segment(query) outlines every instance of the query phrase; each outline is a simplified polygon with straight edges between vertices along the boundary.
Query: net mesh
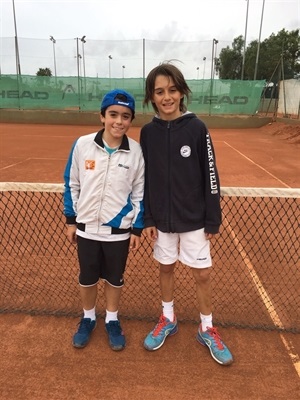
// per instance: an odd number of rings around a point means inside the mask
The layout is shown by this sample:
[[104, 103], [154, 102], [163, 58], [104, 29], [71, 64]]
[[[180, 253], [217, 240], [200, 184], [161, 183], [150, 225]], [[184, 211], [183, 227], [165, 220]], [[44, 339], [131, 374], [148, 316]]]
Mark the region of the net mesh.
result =
[[[223, 188], [221, 194], [223, 221], [219, 235], [212, 242], [213, 269], [212, 269], [214, 320], [218, 325], [295, 332], [300, 332], [299, 312], [300, 308], [299, 216], [300, 189]], [[65, 219], [62, 213], [63, 201], [63, 184], [0, 183], [1, 241], [0, 312], [21, 312], [35, 314], [46, 314], [80, 316], [82, 311], [78, 287], [78, 267], [76, 246], [68, 243], [66, 239]], [[125, 282], [119, 312], [124, 318], [145, 319], [156, 319], [161, 309], [158, 268], [152, 257], [152, 246], [144, 236], [138, 253], [129, 255], [125, 275]], [[175, 301], [176, 313], [179, 320], [198, 321], [199, 317], [193, 280], [190, 269], [178, 262], [175, 272]], [[97, 312], [104, 317], [105, 311], [103, 285], [98, 284]]]

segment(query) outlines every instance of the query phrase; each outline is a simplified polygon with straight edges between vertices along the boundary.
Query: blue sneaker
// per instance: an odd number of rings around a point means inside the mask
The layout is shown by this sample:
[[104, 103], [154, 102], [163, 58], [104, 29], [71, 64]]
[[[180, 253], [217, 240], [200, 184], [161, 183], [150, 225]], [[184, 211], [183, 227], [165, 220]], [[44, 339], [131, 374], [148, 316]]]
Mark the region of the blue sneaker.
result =
[[177, 321], [176, 317], [174, 317], [174, 321], [172, 322], [168, 319], [162, 315], [160, 317], [158, 322], [154, 328], [147, 336], [144, 341], [144, 346], [147, 350], [152, 351], [159, 349], [163, 345], [165, 340], [167, 336], [170, 336], [176, 334], [178, 330]]
[[109, 321], [109, 322], [105, 324], [106, 332], [107, 330], [109, 340], [109, 344], [112, 350], [117, 351], [123, 350], [124, 349], [126, 344], [125, 337], [124, 333], [123, 332], [119, 321]]
[[233, 358], [229, 350], [222, 340], [216, 328], [209, 328], [203, 333], [201, 329], [201, 326], [199, 326], [197, 337], [198, 342], [203, 345], [208, 347], [210, 351], [212, 358], [220, 364], [224, 365], [228, 365], [233, 362]]
[[73, 339], [73, 346], [77, 348], [81, 348], [85, 347], [88, 343], [89, 342], [92, 331], [95, 329], [96, 325], [96, 321], [89, 318], [82, 318], [79, 324], [78, 331], [74, 334]]

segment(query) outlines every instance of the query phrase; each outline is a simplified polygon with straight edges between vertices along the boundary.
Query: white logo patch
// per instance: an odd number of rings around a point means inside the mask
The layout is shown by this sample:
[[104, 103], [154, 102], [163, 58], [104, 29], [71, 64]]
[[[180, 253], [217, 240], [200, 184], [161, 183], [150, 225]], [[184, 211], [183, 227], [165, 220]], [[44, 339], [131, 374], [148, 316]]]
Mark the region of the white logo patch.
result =
[[189, 146], [185, 145], [186, 146], [182, 146], [181, 150], [180, 148], [180, 153], [182, 157], [189, 157], [191, 154], [191, 148]]

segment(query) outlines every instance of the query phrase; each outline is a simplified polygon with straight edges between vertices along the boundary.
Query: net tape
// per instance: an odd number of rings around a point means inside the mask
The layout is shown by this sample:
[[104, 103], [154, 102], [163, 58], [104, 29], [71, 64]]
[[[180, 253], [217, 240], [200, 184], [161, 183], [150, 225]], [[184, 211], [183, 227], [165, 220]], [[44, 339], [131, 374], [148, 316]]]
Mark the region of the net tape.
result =
[[[296, 198], [300, 198], [300, 189], [296, 188], [271, 188], [249, 187], [221, 187], [221, 196], [256, 197], [268, 197], [289, 198], [291, 197]], [[58, 183], [41, 183], [19, 182], [0, 182], [0, 192], [7, 191], [18, 191], [25, 192], [23, 191], [40, 192], [54, 192], [63, 193], [64, 189], [64, 184]]]

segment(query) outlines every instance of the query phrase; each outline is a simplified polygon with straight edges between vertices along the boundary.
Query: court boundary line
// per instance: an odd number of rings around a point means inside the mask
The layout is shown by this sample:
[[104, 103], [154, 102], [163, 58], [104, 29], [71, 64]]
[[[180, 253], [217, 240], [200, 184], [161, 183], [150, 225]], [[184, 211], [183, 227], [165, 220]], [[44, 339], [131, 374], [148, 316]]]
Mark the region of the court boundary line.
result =
[[8, 165], [0, 169], [0, 170], [4, 170], [9, 168], [14, 167], [20, 164], [27, 162], [27, 161], [31, 159], [29, 158], [26, 159], [13, 164]]
[[[254, 267], [249, 258], [247, 254], [230, 224], [225, 215], [223, 222], [225, 224], [225, 228], [229, 230], [229, 232], [233, 239], [233, 241], [251, 277], [259, 295], [262, 301], [265, 306], [266, 310], [274, 324], [278, 326], [283, 329], [284, 326], [278, 314], [277, 313], [272, 301], [257, 274]], [[300, 359], [299, 354], [296, 353], [295, 347], [291, 340], [289, 343], [281, 332], [280, 337], [284, 347], [294, 367], [299, 378], [300, 378]], [[267, 307], [267, 303], [270, 305]]]
[[65, 161], [68, 159], [66, 158], [46, 158], [38, 157], [40, 158], [34, 157], [30, 157], [23, 160], [13, 164], [8, 165], [4, 167], [0, 168], [0, 171], [15, 167], [15, 166], [28, 162], [28, 161], [41, 160], [46, 161], [44, 160], [55, 161]]
[[289, 188], [291, 187], [277, 177], [260, 165], [258, 164], [250, 158], [225, 141], [224, 142], [225, 144], [233, 150], [239, 154], [244, 158], [266, 173], [279, 182], [287, 188]]

